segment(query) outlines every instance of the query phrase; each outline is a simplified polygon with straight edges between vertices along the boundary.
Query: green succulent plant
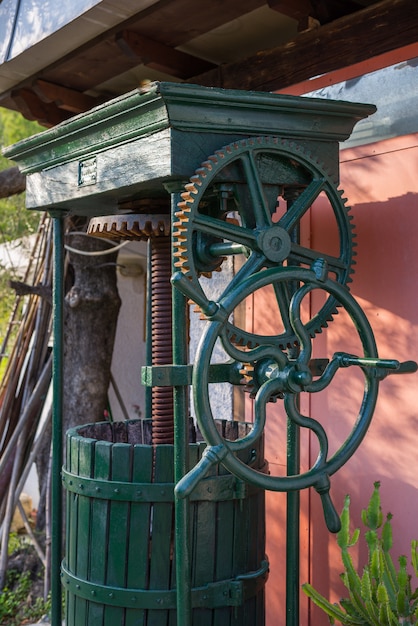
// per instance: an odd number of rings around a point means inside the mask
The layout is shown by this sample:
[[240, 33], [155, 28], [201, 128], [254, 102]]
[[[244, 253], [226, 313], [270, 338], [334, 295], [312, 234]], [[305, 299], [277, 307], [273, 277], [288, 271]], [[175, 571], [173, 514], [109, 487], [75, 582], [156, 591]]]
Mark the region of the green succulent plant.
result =
[[[358, 528], [350, 536], [350, 497], [346, 496], [341, 516], [341, 529], [337, 535], [337, 540], [344, 568], [341, 578], [348, 592], [348, 598], [341, 599], [339, 604], [332, 604], [309, 584], [305, 583], [302, 587], [307, 596], [328, 615], [331, 624], [374, 626], [404, 626], [418, 624], [418, 588], [412, 591], [411, 576], [407, 570], [407, 558], [404, 554], [398, 558], [398, 568], [396, 568], [390, 553], [393, 544], [391, 520], [392, 516], [389, 512], [384, 520], [380, 498], [380, 483], [376, 482], [367, 508], [362, 511], [362, 521], [366, 529], [364, 536], [368, 549], [368, 560], [360, 576], [354, 568], [350, 550], [359, 540], [360, 532]], [[418, 540], [411, 540], [411, 563], [416, 577], [418, 577]]]

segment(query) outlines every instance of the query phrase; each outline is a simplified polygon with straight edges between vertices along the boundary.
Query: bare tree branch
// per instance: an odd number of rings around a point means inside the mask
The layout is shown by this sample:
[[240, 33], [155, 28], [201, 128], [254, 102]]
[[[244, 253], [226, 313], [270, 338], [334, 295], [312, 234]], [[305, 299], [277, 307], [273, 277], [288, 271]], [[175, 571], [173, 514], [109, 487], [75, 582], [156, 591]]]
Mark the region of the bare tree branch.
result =
[[52, 291], [51, 286], [39, 284], [37, 285], [30, 285], [26, 283], [20, 281], [16, 281], [10, 280], [9, 283], [10, 287], [15, 291], [18, 296], [29, 295], [37, 295], [44, 298], [52, 305]]

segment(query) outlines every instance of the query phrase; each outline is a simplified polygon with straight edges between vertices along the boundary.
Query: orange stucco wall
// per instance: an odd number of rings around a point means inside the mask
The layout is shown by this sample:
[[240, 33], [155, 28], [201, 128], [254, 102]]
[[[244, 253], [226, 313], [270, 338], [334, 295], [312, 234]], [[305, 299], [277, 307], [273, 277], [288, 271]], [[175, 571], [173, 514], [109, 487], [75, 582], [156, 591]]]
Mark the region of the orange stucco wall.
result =
[[[380, 357], [418, 360], [418, 291], [416, 287], [416, 276], [418, 269], [418, 135], [409, 135], [341, 152], [341, 187], [345, 190], [354, 220], [357, 245], [357, 260], [351, 290], [369, 318], [375, 334]], [[417, 485], [418, 405], [418, 374], [389, 377], [382, 382], [373, 422], [365, 439], [356, 454], [332, 479], [332, 496], [338, 511], [342, 508], [344, 496], [348, 492], [352, 497], [351, 513], [360, 526], [360, 511], [367, 503], [375, 481], [380, 480], [383, 509], [392, 512], [395, 541], [393, 554], [409, 553], [410, 540], [417, 537], [418, 499]], [[339, 575], [342, 570], [335, 538], [326, 530], [318, 495], [310, 490], [302, 493], [301, 538], [301, 582], [309, 579], [325, 595], [336, 602], [342, 590]], [[302, 411], [321, 420], [330, 436], [331, 446], [336, 446], [351, 427], [357, 415], [362, 395], [362, 381], [352, 367], [339, 372], [327, 391], [302, 398]], [[285, 496], [270, 492], [267, 496], [267, 550], [271, 564], [271, 572], [267, 587], [267, 626], [285, 626], [284, 590], [285, 569], [284, 547]], [[357, 353], [360, 348], [351, 321], [341, 312], [327, 330], [314, 339], [314, 356], [330, 358], [336, 349]], [[272, 472], [283, 472], [284, 419], [277, 404], [267, 425], [267, 456]], [[309, 605], [302, 595], [300, 626], [326, 626], [329, 622], [325, 615]], [[310, 236], [314, 247], [320, 246], [329, 233], [320, 218], [313, 217]], [[302, 448], [302, 466], [315, 459], [315, 443], [303, 433]], [[254, 318], [265, 315], [265, 304], [258, 299], [253, 310]], [[360, 562], [366, 557], [363, 547], [357, 554]]]

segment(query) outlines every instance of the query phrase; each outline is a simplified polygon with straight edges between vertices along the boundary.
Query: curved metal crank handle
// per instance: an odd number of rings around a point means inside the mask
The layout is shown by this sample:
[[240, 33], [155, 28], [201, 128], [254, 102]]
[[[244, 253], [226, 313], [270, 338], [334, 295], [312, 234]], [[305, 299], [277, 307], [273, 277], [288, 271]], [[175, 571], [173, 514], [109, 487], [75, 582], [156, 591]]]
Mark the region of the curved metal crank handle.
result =
[[380, 381], [390, 375], [397, 374], [408, 374], [418, 372], [418, 363], [412, 360], [403, 362], [393, 359], [386, 359], [365, 357], [361, 357], [343, 352], [336, 352], [333, 356], [331, 360], [327, 363], [319, 377], [308, 386], [306, 388], [307, 391], [312, 392], [322, 391], [325, 387], [329, 385], [339, 368], [346, 368], [352, 366], [357, 366], [368, 371], [368, 375]]
[[177, 498], [181, 500], [191, 495], [192, 492], [201, 480], [204, 478], [211, 468], [220, 463], [227, 453], [227, 448], [222, 444], [215, 446], [208, 446], [204, 451], [200, 460], [176, 485], [174, 491]]

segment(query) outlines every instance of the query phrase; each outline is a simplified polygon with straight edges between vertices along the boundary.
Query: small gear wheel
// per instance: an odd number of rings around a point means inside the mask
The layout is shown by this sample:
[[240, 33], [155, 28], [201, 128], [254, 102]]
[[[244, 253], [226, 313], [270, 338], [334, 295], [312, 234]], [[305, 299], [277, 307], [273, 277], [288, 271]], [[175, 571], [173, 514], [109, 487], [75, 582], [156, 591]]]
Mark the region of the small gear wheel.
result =
[[255, 382], [254, 377], [254, 368], [253, 364], [247, 363], [242, 363], [242, 366], [240, 370], [240, 373], [242, 377], [242, 383], [244, 387], [244, 391], [245, 391], [251, 395], [249, 396], [253, 399], [255, 396], [257, 391]]
[[[345, 285], [351, 281], [354, 250], [352, 219], [337, 182], [315, 156], [298, 143], [275, 137], [255, 137], [234, 142], [217, 151], [194, 173], [181, 196], [173, 231], [175, 266], [191, 283], [200, 301], [210, 300], [210, 281], [204, 280], [220, 269], [226, 256], [233, 255], [235, 260], [235, 275], [227, 289], [232, 289], [247, 277], [262, 269], [279, 266], [310, 267], [319, 257], [326, 262], [329, 273], [336, 282]], [[264, 336], [248, 332], [231, 321], [228, 325], [228, 333], [235, 344], [249, 347], [272, 342], [282, 348], [294, 345], [296, 340], [287, 316], [293, 287], [281, 285], [273, 286], [282, 325], [275, 335]], [[337, 310], [338, 302], [331, 295], [305, 324], [311, 337], [325, 327]], [[312, 219], [324, 224], [324, 236], [310, 245], [304, 244], [300, 232], [306, 230], [310, 235]]]
[[[249, 394], [250, 399], [255, 399], [257, 393], [260, 388], [262, 383], [259, 378], [258, 373], [259, 368], [260, 370], [260, 363], [254, 362], [256, 363], [243, 363], [240, 372], [242, 376], [242, 382], [244, 391]], [[276, 394], [272, 394], [269, 398], [269, 402], [275, 402], [279, 399], [283, 399], [283, 393], [278, 393]]]

